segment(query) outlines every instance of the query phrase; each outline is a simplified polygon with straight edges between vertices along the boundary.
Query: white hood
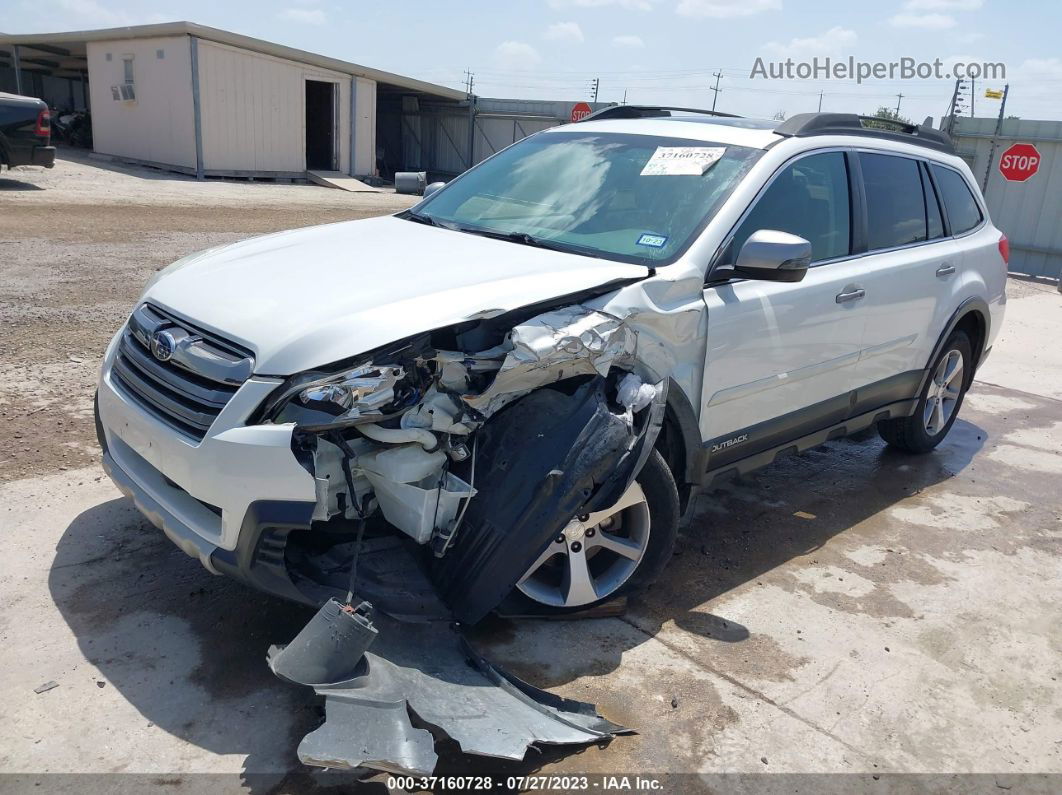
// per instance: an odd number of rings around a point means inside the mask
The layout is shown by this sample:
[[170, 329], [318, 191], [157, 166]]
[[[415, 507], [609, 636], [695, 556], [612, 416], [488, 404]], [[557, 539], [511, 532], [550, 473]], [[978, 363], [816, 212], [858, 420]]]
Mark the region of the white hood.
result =
[[482, 315], [506, 311], [621, 279], [647, 276], [646, 267], [535, 248], [433, 227], [389, 216], [288, 231], [255, 238], [187, 258], [147, 288], [144, 299], [254, 351], [257, 374], [286, 375], [332, 363], [409, 336]]

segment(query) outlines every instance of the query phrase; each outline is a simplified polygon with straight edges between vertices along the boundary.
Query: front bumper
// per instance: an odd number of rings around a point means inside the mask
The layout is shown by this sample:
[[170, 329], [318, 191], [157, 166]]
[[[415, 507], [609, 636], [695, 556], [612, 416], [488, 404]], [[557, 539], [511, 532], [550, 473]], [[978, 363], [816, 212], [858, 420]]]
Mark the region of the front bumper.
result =
[[[110, 378], [115, 350], [112, 344], [105, 361], [97, 392], [97, 430], [104, 453], [103, 466], [118, 488], [133, 499], [139, 509], [179, 547], [214, 573], [227, 573], [249, 581], [258, 557], [268, 558], [270, 530], [309, 527], [316, 500], [315, 479], [299, 464], [291, 450], [292, 426], [246, 425], [248, 417], [279, 382], [275, 379], [251, 378], [238, 390], [201, 441], [191, 439], [146, 410]], [[269, 591], [295, 597], [287, 577], [288, 594], [281, 583], [251, 582]], [[253, 576], [272, 580], [263, 570]], [[282, 544], [280, 559], [273, 562], [283, 568]]]

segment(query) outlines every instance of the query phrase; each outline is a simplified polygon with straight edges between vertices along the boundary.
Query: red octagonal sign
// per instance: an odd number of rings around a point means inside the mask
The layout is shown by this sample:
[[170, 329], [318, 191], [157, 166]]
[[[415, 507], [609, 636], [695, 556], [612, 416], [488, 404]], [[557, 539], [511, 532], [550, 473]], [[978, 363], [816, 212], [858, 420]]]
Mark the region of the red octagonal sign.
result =
[[588, 103], [584, 102], [579, 102], [574, 105], [571, 111], [570, 118], [571, 122], [577, 122], [584, 118], [592, 113], [592, 109]]
[[999, 171], [1006, 180], [1022, 182], [1027, 180], [1037, 172], [1041, 159], [1040, 153], [1033, 144], [1019, 143], [1013, 145], [1002, 153], [999, 163]]

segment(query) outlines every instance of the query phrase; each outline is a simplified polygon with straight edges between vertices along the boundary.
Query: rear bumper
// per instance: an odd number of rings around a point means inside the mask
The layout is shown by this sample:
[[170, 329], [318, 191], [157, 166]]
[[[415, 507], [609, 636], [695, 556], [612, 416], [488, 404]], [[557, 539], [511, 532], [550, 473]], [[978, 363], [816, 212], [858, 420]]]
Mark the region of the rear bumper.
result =
[[32, 157], [32, 165], [42, 166], [48, 168], [53, 168], [57, 149], [53, 146], [37, 146], [33, 148]]

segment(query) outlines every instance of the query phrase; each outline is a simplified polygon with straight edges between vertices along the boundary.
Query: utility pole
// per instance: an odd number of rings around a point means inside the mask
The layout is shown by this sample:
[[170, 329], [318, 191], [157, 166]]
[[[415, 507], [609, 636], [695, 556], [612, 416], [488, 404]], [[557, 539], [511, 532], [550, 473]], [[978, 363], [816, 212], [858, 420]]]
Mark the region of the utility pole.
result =
[[627, 102], [627, 90], [625, 87], [623, 94], [623, 98], [621, 104], [626, 106]]
[[473, 92], [474, 84], [474, 75], [470, 69], [465, 71], [466, 76], [468, 115], [468, 130], [467, 159], [466, 168], [471, 168], [474, 164], [475, 142], [475, 127], [476, 109], [475, 96]]
[[970, 117], [973, 118], [975, 114], [974, 112], [976, 91], [975, 86], [975, 81], [971, 77], [970, 83], [971, 87], [970, 102]]
[[897, 94], [898, 99], [895, 111], [896, 116], [899, 117], [900, 108], [902, 99], [904, 95], [901, 93]]
[[989, 153], [987, 160], [985, 173], [982, 182], [982, 195], [986, 192], [988, 182], [992, 166], [997, 145], [997, 139], [1000, 133], [1004, 118], [1004, 114], [1007, 97], [1009, 90], [1009, 84], [1005, 84], [996, 126], [991, 141]]
[[595, 77], [591, 82], [591, 87], [592, 101], [596, 103], [598, 98], [599, 87], [600, 79]]
[[715, 112], [719, 91], [720, 93], [719, 83], [722, 76], [721, 70], [712, 74], [716, 79], [715, 86], [710, 88], [714, 92], [713, 96], [712, 111]]
[[963, 82], [961, 78], [956, 80], [955, 85], [947, 114], [948, 119], [946, 131], [949, 137], [952, 137], [955, 117], [958, 112], [958, 108], [959, 92]]
[[818, 112], [822, 112], [823, 91], [820, 91], [819, 93], [818, 108]]

